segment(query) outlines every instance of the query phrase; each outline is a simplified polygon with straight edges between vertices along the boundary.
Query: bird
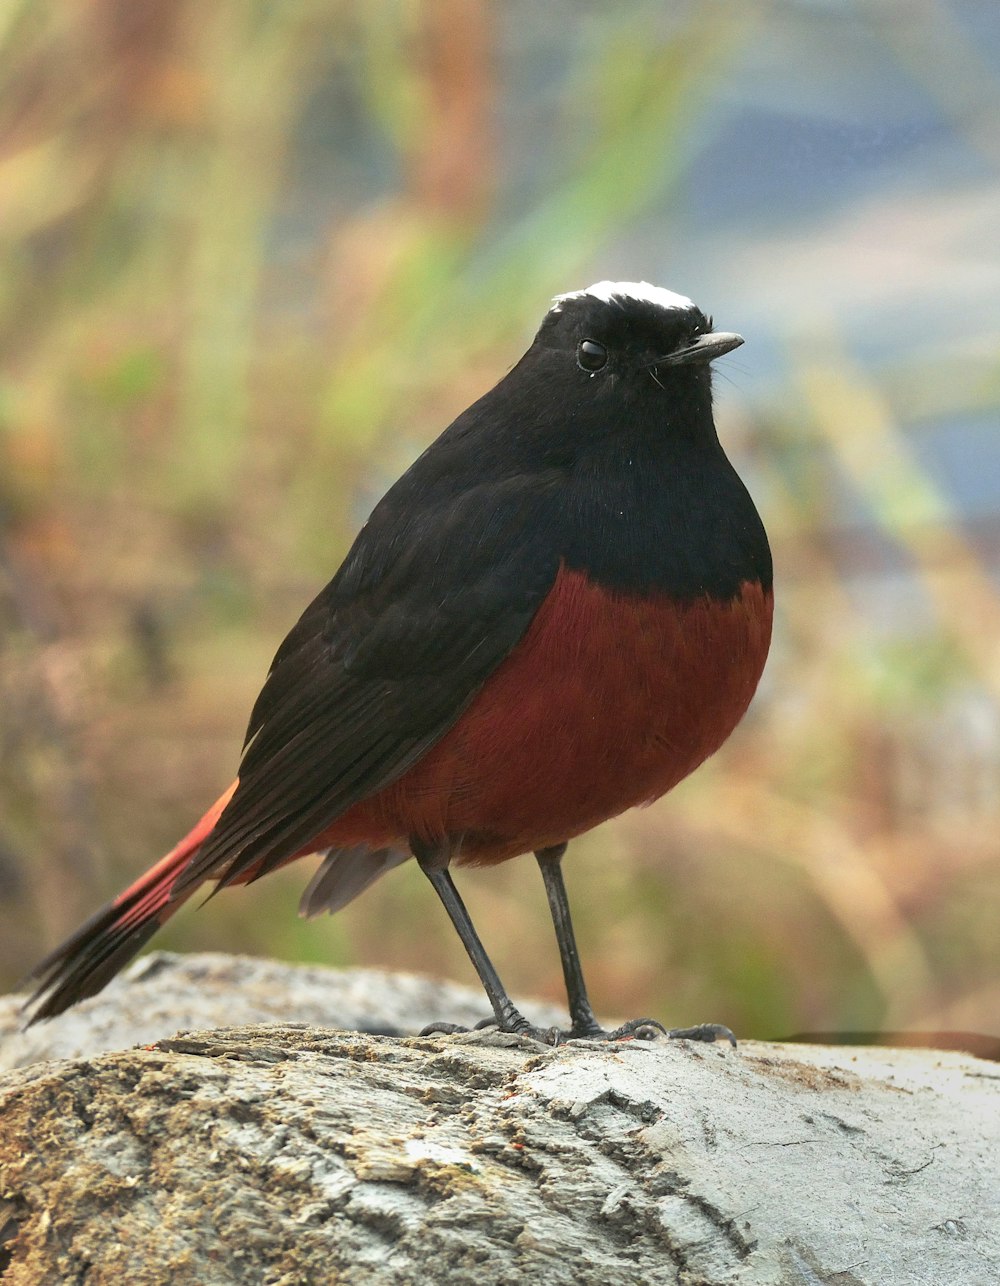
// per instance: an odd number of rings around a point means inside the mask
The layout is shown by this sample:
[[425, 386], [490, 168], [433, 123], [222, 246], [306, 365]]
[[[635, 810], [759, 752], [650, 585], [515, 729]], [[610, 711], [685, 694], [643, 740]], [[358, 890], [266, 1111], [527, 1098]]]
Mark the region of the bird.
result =
[[[609, 1032], [599, 1024], [588, 997], [561, 870], [568, 842], [608, 819], [659, 798], [719, 749], [748, 709], [769, 653], [773, 608], [772, 560], [762, 520], [718, 438], [712, 408], [712, 362], [744, 343], [740, 334], [720, 331], [690, 298], [647, 282], [602, 282], [555, 296], [524, 356], [425, 450], [378, 502], [338, 570], [280, 644], [250, 717], [237, 778], [180, 843], [45, 958], [35, 971], [30, 1022], [52, 1017], [104, 987], [198, 888], [248, 884], [301, 857], [323, 855], [299, 908], [304, 915], [335, 912], [403, 861], [415, 860], [444, 906], [484, 987], [498, 1029], [545, 1043], [656, 1034], [711, 1040], [731, 1032], [717, 1024], [667, 1029], [656, 1019], [634, 1019]], [[514, 1005], [492, 964], [451, 875], [454, 867], [492, 865], [531, 852], [537, 860], [554, 925], [567, 994], [570, 1028], [536, 1028]], [[459, 1030], [444, 1020], [425, 1030]]]

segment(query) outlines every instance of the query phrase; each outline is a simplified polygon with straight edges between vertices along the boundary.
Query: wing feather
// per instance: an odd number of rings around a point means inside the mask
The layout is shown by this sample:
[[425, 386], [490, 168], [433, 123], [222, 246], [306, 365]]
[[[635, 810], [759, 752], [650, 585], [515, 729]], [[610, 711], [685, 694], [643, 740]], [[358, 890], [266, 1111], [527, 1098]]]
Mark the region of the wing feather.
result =
[[554, 471], [471, 487], [434, 505], [410, 505], [392, 489], [371, 517], [337, 576], [307, 609], [280, 648], [252, 713], [237, 789], [210, 836], [176, 884], [178, 897], [209, 877], [222, 884], [265, 873], [310, 843], [343, 812], [402, 776], [456, 721], [489, 676], [520, 640], [557, 575], [558, 552], [538, 543], [561, 476]]

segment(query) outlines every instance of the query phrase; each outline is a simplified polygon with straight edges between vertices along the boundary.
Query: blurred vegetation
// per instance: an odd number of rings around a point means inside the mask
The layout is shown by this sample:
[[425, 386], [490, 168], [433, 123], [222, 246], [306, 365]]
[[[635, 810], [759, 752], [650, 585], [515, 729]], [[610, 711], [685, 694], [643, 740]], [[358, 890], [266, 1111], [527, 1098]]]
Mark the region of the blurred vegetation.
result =
[[[566, 130], [563, 164], [529, 200], [505, 189], [495, 8], [472, 0], [197, 5], [190, 0], [68, 0], [56, 7], [9, 0], [0, 17], [0, 977], [11, 986], [47, 947], [173, 843], [232, 778], [248, 712], [274, 649], [295, 616], [335, 568], [371, 502], [430, 439], [517, 358], [552, 293], [579, 286], [634, 217], [683, 188], [693, 125], [712, 109], [720, 80], [754, 30], [758, 6], [684, 6], [654, 40], [641, 21], [622, 17], [613, 40], [591, 38], [583, 15], [549, 97]], [[655, 1012], [674, 1022], [720, 1019], [751, 1036], [810, 1029], [928, 1026], [997, 1029], [1000, 796], [1000, 606], [995, 579], [900, 427], [923, 413], [996, 412], [1000, 390], [995, 354], [966, 369], [857, 368], [844, 337], [790, 321], [791, 382], [775, 405], [748, 404], [726, 385], [719, 406], [724, 439], [763, 509], [775, 545], [780, 617], [774, 655], [753, 712], [730, 746], [669, 798], [576, 842], [567, 871], [594, 1002], [607, 1013]], [[294, 916], [306, 865], [175, 919], [157, 944], [471, 975], [460, 946], [417, 871], [404, 867], [339, 916], [307, 924]], [[562, 980], [534, 864], [520, 861], [462, 878], [484, 938], [510, 987], [560, 997]], [[890, 631], [872, 613], [831, 507], [846, 478], [929, 607], [929, 622]], [[327, 176], [328, 208], [305, 220], [294, 205], [307, 132], [333, 82], [332, 124], [362, 158]], [[899, 57], [925, 67], [905, 40]]]

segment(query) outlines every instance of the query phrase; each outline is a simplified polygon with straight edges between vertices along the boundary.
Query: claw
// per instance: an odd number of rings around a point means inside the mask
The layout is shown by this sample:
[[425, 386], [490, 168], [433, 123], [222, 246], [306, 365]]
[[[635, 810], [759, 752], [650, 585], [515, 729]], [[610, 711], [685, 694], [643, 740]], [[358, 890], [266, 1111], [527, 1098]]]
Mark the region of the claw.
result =
[[424, 1036], [436, 1034], [464, 1034], [476, 1031], [492, 1029], [507, 1031], [511, 1034], [524, 1035], [543, 1044], [553, 1045], [561, 1042], [566, 1036], [556, 1028], [542, 1029], [526, 1023], [508, 1028], [501, 1028], [495, 1017], [491, 1016], [480, 1020], [471, 1027], [464, 1025], [441, 1021], [436, 1021], [429, 1024], [420, 1031], [419, 1035]]
[[472, 1027], [441, 1021], [430, 1023], [420, 1031], [419, 1036], [438, 1034], [449, 1035], [489, 1029], [494, 1029], [516, 1035], [524, 1036], [546, 1046], [557, 1046], [569, 1039], [577, 1039], [583, 1036], [595, 1035], [602, 1039], [606, 1037], [606, 1033], [600, 1030], [596, 1033], [565, 1032], [557, 1027], [541, 1028], [526, 1022], [506, 1028], [501, 1027], [494, 1016], [480, 1020]]
[[659, 1021], [647, 1018], [629, 1020], [611, 1033], [602, 1033], [604, 1039], [611, 1040], [627, 1039], [632, 1038], [642, 1040], [654, 1040], [660, 1035], [669, 1036], [673, 1035]]
[[733, 1048], [737, 1048], [737, 1041], [733, 1032], [727, 1027], [720, 1024], [706, 1023], [687, 1028], [671, 1029], [665, 1032], [668, 1038], [698, 1041], [712, 1043], [719, 1039], [725, 1039]]

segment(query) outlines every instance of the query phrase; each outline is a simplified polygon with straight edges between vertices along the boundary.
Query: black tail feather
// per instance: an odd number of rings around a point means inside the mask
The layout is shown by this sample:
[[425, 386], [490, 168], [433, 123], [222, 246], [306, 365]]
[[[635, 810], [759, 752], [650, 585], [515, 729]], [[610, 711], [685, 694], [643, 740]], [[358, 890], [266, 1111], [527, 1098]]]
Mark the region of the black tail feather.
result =
[[130, 899], [109, 904], [96, 913], [68, 939], [45, 958], [30, 976], [38, 985], [25, 1006], [32, 1010], [27, 1026], [59, 1014], [80, 1000], [97, 994], [141, 949], [160, 927], [159, 916], [128, 923]]

